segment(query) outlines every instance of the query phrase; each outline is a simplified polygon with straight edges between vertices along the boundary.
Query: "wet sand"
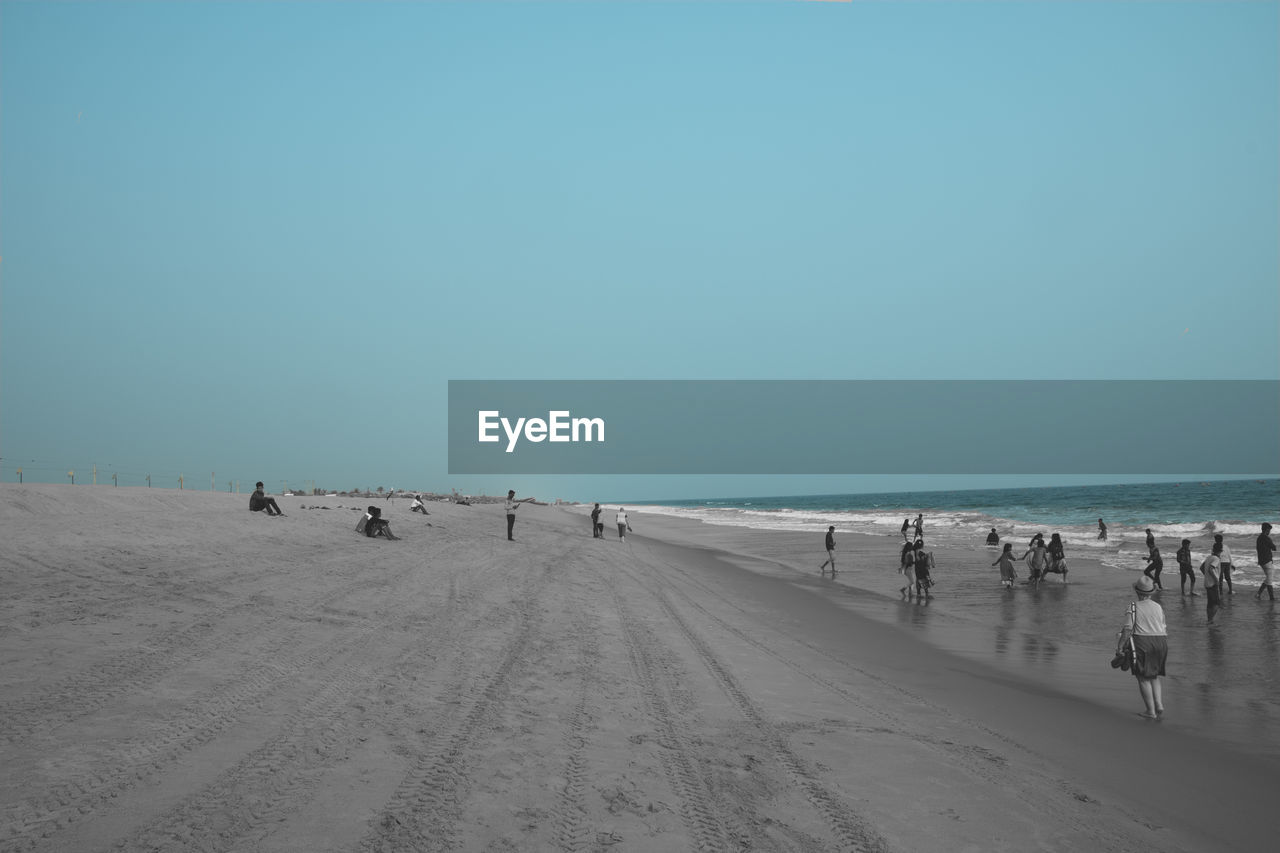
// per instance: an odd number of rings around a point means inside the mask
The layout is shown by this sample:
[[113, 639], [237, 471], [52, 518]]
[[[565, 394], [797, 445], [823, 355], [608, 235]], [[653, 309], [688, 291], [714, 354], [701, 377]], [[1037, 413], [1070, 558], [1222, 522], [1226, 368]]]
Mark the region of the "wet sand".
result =
[[[1133, 681], [1103, 666], [1101, 697], [1082, 695], [1041, 677], [1028, 662], [1070, 661], [1065, 638], [1052, 654], [1027, 647], [1034, 619], [1018, 611], [1004, 641], [984, 637], [979, 623], [940, 604], [907, 605], [895, 597], [892, 568], [871, 570], [873, 542], [866, 543], [866, 565], [827, 581], [816, 577], [821, 553], [635, 514], [629, 541], [593, 540], [578, 509], [525, 505], [509, 543], [501, 506], [431, 505], [431, 517], [410, 516], [406, 501], [379, 502], [401, 541], [370, 540], [352, 532], [362, 499], [282, 498], [285, 519], [247, 513], [247, 496], [102, 487], [0, 486], [0, 582], [0, 850], [141, 850], [381, 851], [438, 850], [1115, 850], [1138, 851], [1256, 850], [1268, 845], [1277, 762], [1187, 725], [1170, 693], [1171, 720], [1155, 725], [1136, 718]], [[961, 579], [940, 558], [939, 593]]]
[[[1000, 588], [998, 568], [991, 566], [1001, 549], [978, 544], [971, 548], [936, 548], [933, 597], [922, 603], [901, 596], [902, 576], [896, 573], [901, 537], [837, 534], [839, 575], [820, 577], [823, 533], [799, 533], [716, 526], [669, 516], [635, 514], [647, 530], [668, 541], [711, 550], [747, 570], [800, 584], [867, 618], [902, 626], [932, 647], [995, 667], [1006, 675], [1122, 711], [1141, 709], [1133, 679], [1109, 668], [1116, 635], [1133, 594], [1130, 586], [1140, 573], [1121, 571], [1068, 551], [1069, 585], [1055, 575], [1036, 588], [1020, 583], [1011, 592]], [[1170, 728], [1206, 736], [1240, 751], [1280, 758], [1280, 605], [1254, 599], [1255, 585], [1236, 584], [1211, 626], [1207, 621], [1205, 596], [1198, 581], [1195, 596], [1179, 594], [1177, 567], [1162, 574], [1166, 590], [1156, 596], [1166, 611], [1171, 652], [1164, 688], [1167, 706], [1177, 709], [1165, 723]], [[1017, 541], [1013, 553], [1020, 556], [1027, 543]], [[1020, 581], [1027, 580], [1027, 569], [1019, 562]]]

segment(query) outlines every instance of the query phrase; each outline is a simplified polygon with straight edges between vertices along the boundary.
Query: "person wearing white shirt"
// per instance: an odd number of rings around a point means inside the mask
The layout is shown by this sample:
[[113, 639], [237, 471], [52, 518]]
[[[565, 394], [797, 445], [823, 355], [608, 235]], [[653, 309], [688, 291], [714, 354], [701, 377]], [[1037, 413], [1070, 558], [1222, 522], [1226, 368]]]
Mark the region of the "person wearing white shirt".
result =
[[517, 500], [515, 498], [515, 490], [509, 490], [506, 502], [507, 534], [507, 539], [513, 541], [513, 529], [517, 510], [519, 505], [526, 502], [532, 501], [533, 497]]
[[631, 530], [628, 522], [626, 510], [622, 507], [619, 507], [615, 519], [617, 526], [620, 540], [625, 542], [625, 534]]

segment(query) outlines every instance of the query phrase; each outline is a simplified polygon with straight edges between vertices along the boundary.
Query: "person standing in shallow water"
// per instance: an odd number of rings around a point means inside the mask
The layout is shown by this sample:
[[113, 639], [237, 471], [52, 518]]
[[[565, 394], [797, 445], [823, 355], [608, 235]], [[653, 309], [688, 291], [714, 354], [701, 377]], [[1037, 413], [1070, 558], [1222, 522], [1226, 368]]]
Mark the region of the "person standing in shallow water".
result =
[[1220, 562], [1221, 584], [1225, 588], [1226, 594], [1233, 595], [1232, 570], [1234, 569], [1232, 555], [1230, 549], [1225, 542], [1222, 534], [1216, 534], [1214, 538], [1215, 544], [1221, 546]]
[[1000, 566], [1001, 581], [1003, 587], [1012, 588], [1016, 578], [1016, 574], [1012, 552], [1013, 547], [1012, 543], [1005, 543], [1001, 554], [997, 560], [991, 564]]
[[1139, 599], [1129, 605], [1122, 633], [1122, 642], [1132, 638], [1136, 652], [1133, 670], [1146, 710], [1140, 715], [1151, 720], [1163, 718], [1164, 710], [1160, 678], [1166, 675], [1167, 643], [1167, 631], [1164, 612], [1161, 606], [1151, 598], [1156, 587], [1150, 577], [1143, 576], [1132, 585]]
[[1098, 524], [1099, 532], [1097, 538], [1102, 541], [1106, 541], [1108, 537], [1107, 528], [1102, 518], [1098, 518]]
[[1257, 538], [1256, 543], [1257, 561], [1264, 575], [1262, 584], [1255, 595], [1255, 599], [1260, 600], [1263, 590], [1267, 590], [1270, 600], [1274, 601], [1274, 591], [1273, 584], [1275, 543], [1270, 537], [1271, 523], [1262, 523], [1261, 532]]
[[[1180, 582], [1182, 595], [1187, 595], [1187, 582], [1190, 581], [1190, 594], [1196, 597], [1195, 587], [1196, 579], [1192, 564], [1191, 543], [1189, 539], [1182, 539], [1182, 545], [1176, 553], [1176, 558], [1179, 569]], [[1204, 564], [1200, 569], [1204, 572]]]
[[832, 574], [836, 574], [835, 559], [835, 551], [834, 534], [836, 527], [830, 526], [825, 538], [825, 547], [829, 558], [820, 565], [820, 574], [825, 574], [826, 565], [830, 564]]
[[915, 554], [916, 586], [916, 598], [933, 597], [929, 591], [933, 583], [931, 576], [931, 571], [934, 565], [933, 554], [925, 550], [923, 539], [917, 539], [914, 546]]
[[1220, 545], [1214, 544], [1212, 553], [1202, 562], [1200, 569], [1204, 577], [1204, 584], [1207, 600], [1206, 610], [1208, 623], [1213, 623], [1215, 615], [1221, 605], [1220, 590]]
[[1160, 579], [1160, 575], [1163, 567], [1163, 562], [1158, 548], [1151, 544], [1149, 555], [1144, 558], [1148, 564], [1144, 570], [1144, 574], [1153, 581], [1155, 588], [1159, 590], [1163, 589]]

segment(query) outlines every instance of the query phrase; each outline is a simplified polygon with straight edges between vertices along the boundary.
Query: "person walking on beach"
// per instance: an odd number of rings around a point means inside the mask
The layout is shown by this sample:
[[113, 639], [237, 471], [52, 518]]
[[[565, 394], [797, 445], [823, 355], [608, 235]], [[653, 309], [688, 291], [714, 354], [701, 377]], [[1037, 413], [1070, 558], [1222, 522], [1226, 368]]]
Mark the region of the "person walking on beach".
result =
[[915, 537], [916, 540], [922, 540], [923, 536], [923, 516], [921, 512], [917, 516], [914, 523]]
[[932, 597], [929, 589], [933, 584], [931, 573], [934, 563], [932, 552], [925, 551], [923, 539], [917, 539], [914, 546], [915, 554], [916, 592], [917, 599], [924, 597]]
[[905, 586], [900, 589], [900, 593], [908, 598], [913, 596], [916, 581], [915, 564], [915, 545], [908, 541], [903, 547], [900, 557], [900, 566], [899, 571], [904, 577]]
[[1262, 584], [1255, 595], [1255, 599], [1260, 600], [1263, 589], [1267, 589], [1270, 600], [1275, 601], [1273, 583], [1275, 544], [1269, 535], [1272, 528], [1271, 523], [1262, 523], [1261, 532], [1257, 538], [1256, 543], [1257, 560], [1264, 576]]
[[1099, 532], [1097, 538], [1102, 541], [1106, 541], [1108, 537], [1107, 532], [1107, 527], [1102, 518], [1098, 518], [1098, 524]]
[[1012, 543], [1005, 543], [1003, 550], [998, 559], [991, 564], [994, 566], [998, 565], [1000, 569], [1002, 587], [1011, 589], [1016, 579], [1016, 573], [1012, 551], [1013, 546]]
[[1135, 658], [1132, 671], [1136, 678], [1145, 709], [1141, 716], [1153, 720], [1162, 718], [1164, 713], [1160, 678], [1165, 676], [1167, 653], [1167, 631], [1164, 612], [1161, 606], [1151, 598], [1155, 588], [1152, 579], [1144, 575], [1132, 585], [1138, 597], [1128, 608], [1125, 624], [1122, 630], [1122, 642], [1132, 639], [1135, 649]]
[[[1187, 581], [1190, 580], [1190, 595], [1196, 596], [1195, 588], [1196, 578], [1192, 563], [1191, 544], [1190, 539], [1183, 539], [1181, 546], [1176, 553], [1176, 558], [1179, 569], [1181, 592], [1183, 596], [1187, 595]], [[1204, 571], [1203, 563], [1200, 570]], [[1206, 589], [1208, 584], [1206, 579]]]
[[901, 529], [902, 536], [906, 542], [910, 542], [909, 528], [911, 526], [909, 517], [904, 519]]
[[829, 558], [820, 565], [820, 574], [825, 574], [826, 565], [830, 564], [833, 577], [836, 572], [835, 559], [835, 545], [834, 538], [835, 526], [829, 526], [828, 530], [825, 537], [825, 547]]
[[268, 516], [282, 516], [284, 515], [274, 498], [266, 497], [265, 495], [263, 482], [258, 481], [250, 498], [249, 509], [253, 512], [265, 511]]
[[617, 525], [620, 541], [625, 541], [625, 533], [631, 530], [624, 507], [619, 507], [615, 519]]
[[1144, 558], [1148, 564], [1142, 573], [1152, 580], [1156, 589], [1163, 590], [1162, 584], [1160, 580], [1160, 576], [1163, 566], [1163, 562], [1158, 548], [1152, 543], [1148, 556]]
[[599, 519], [602, 511], [599, 503], [595, 503], [590, 515], [591, 518], [593, 538], [602, 538], [602, 525]]
[[509, 490], [505, 506], [506, 510], [507, 526], [507, 537], [509, 541], [513, 541], [513, 529], [517, 510], [520, 504], [534, 500], [532, 497], [518, 500], [515, 499], [515, 490]]
[[1204, 577], [1204, 584], [1207, 600], [1206, 610], [1208, 623], [1212, 624], [1216, 613], [1221, 605], [1220, 590], [1220, 559], [1221, 547], [1215, 544], [1211, 553], [1202, 563], [1200, 569]]
[[1214, 540], [1216, 545], [1221, 545], [1220, 563], [1221, 581], [1228, 595], [1233, 594], [1233, 585], [1231, 575], [1233, 567], [1234, 569], [1230, 548], [1226, 544], [1222, 534], [1215, 534]]

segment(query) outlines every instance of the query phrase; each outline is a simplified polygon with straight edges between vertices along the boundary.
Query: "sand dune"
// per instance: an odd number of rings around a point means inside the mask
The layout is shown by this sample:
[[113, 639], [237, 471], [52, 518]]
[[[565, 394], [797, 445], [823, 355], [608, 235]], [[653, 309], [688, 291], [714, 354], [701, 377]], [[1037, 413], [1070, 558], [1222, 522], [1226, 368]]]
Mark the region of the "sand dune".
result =
[[1096, 705], [1076, 704], [928, 647], [910, 628], [867, 619], [780, 572], [753, 572], [716, 552], [672, 545], [662, 521], [634, 514], [629, 541], [590, 539], [582, 516], [556, 507], [524, 506], [509, 543], [500, 506], [432, 505], [429, 518], [408, 513], [408, 501], [379, 502], [401, 541], [370, 540], [353, 532], [363, 501], [352, 498], [283, 498], [284, 519], [248, 513], [246, 495], [76, 486], [0, 486], [0, 617], [0, 849], [7, 851], [185, 850], [335, 851], [1002, 850], [1249, 850], [1268, 842], [1265, 802], [1277, 785], [1274, 762], [1235, 755]]

